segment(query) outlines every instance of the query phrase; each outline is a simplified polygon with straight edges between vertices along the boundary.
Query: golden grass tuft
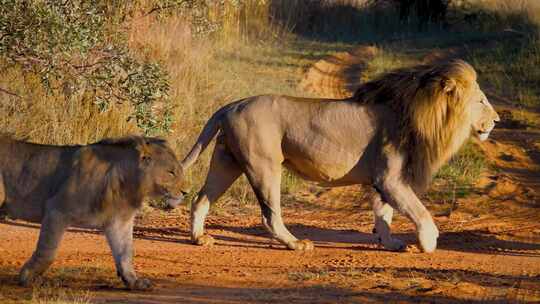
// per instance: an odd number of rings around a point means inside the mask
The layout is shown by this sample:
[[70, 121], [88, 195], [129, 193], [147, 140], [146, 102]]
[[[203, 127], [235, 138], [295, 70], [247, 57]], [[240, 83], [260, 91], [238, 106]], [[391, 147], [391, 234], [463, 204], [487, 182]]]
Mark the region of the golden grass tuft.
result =
[[127, 121], [131, 111], [128, 105], [114, 105], [108, 110], [102, 113], [97, 108], [86, 96], [73, 95], [69, 98], [49, 95], [42, 86], [38, 78], [31, 75], [24, 75], [21, 70], [14, 66], [3, 71], [0, 81], [0, 87], [7, 87], [20, 97], [4, 94], [0, 98], [0, 128], [5, 133], [10, 134], [17, 138], [45, 144], [84, 144], [96, 141], [104, 137], [111, 137], [138, 132], [135, 121]]

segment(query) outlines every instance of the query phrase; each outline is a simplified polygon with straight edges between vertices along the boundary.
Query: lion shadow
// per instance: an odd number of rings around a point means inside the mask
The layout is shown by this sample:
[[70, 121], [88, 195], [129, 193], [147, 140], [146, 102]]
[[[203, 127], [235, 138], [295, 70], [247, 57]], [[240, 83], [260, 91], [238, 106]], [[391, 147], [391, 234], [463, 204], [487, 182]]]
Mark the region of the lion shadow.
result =
[[[127, 293], [109, 292], [97, 294], [94, 300], [100, 303], [212, 303], [216, 302], [225, 303], [279, 303], [285, 300], [292, 303], [369, 303], [373, 302], [390, 303], [485, 303], [492, 304], [513, 302], [518, 295], [509, 294], [494, 296], [488, 293], [473, 296], [474, 298], [463, 296], [459, 298], [453, 295], [459, 294], [451, 290], [455, 288], [459, 289], [461, 283], [471, 283], [483, 287], [496, 287], [501, 289], [514, 290], [518, 281], [520, 292], [533, 295], [536, 291], [531, 289], [527, 284], [519, 284], [519, 282], [540, 283], [540, 278], [534, 277], [489, 274], [476, 271], [465, 271], [456, 269], [440, 270], [430, 268], [422, 269], [412, 267], [390, 268], [367, 268], [358, 267], [353, 271], [368, 274], [376, 272], [383, 273], [390, 271], [401, 280], [414, 283], [415, 278], [429, 279], [434, 284], [429, 287], [411, 285], [406, 291], [394, 288], [391, 284], [387, 285], [378, 285], [363, 289], [338, 286], [320, 283], [307, 285], [302, 282], [295, 282], [297, 286], [273, 287], [259, 287], [237, 286], [225, 287], [164, 280], [158, 280], [158, 290], [142, 293]], [[348, 269], [336, 269], [332, 271], [345, 275], [352, 270]]]
[[[469, 230], [471, 231], [449, 232], [442, 231], [438, 240], [438, 249], [463, 252], [503, 255], [522, 256], [540, 257], [540, 240], [531, 240], [531, 242], [526, 242], [514, 240], [504, 240], [497, 237], [499, 235], [479, 230]], [[337, 244], [344, 244], [351, 245], [354, 249], [365, 250], [375, 250], [371, 247], [364, 247], [378, 242], [374, 234], [350, 229], [333, 229], [301, 224], [287, 225], [292, 234], [301, 239], [306, 238], [315, 242], [317, 246], [329, 248], [345, 248], [342, 246], [338, 247]], [[269, 237], [269, 233], [261, 226], [242, 227], [214, 224], [207, 227], [211, 229], [231, 232], [237, 234], [243, 234], [258, 237]], [[413, 231], [409, 233], [394, 233], [393, 236], [402, 240], [409, 244], [416, 244], [416, 235]], [[220, 234], [213, 233], [214, 238], [224, 240], [241, 242], [245, 242], [246, 240], [239, 238], [221, 236]]]
[[[146, 292], [129, 292], [118, 284], [110, 284], [110, 274], [106, 276], [80, 276], [75, 273], [59, 278], [55, 274], [49, 278], [43, 287], [56, 288], [58, 292], [81, 291], [89, 291], [91, 296], [89, 300], [93, 303], [263, 303], [281, 302], [284, 298], [293, 303], [364, 303], [368, 302], [433, 303], [508, 303], [518, 299], [513, 297], [525, 294], [535, 295], [540, 280], [539, 276], [495, 274], [472, 270], [405, 267], [340, 267], [329, 269], [325, 268], [306, 270], [306, 274], [310, 272], [325, 269], [326, 273], [331, 273], [347, 277], [353, 275], [369, 276], [375, 274], [386, 274], [391, 273], [394, 280], [387, 284], [374, 285], [368, 288], [351, 288], [320, 283], [316, 284], [307, 284], [302, 281], [290, 282], [297, 286], [272, 287], [224, 286], [213, 286], [211, 282], [207, 284], [194, 284], [187, 281], [178, 281], [171, 279], [153, 279], [156, 289]], [[0, 271], [0, 291], [7, 291], [4, 297], [0, 293], [0, 299], [18, 300], [32, 298], [36, 295], [36, 289], [21, 287], [17, 284], [17, 269], [11, 266], [1, 266]], [[475, 295], [474, 299], [463, 297], [458, 298], [452, 295], [458, 294], [453, 289], [459, 290], [469, 283], [479, 286], [481, 291], [485, 288], [494, 288], [511, 291], [519, 289], [519, 293], [507, 293], [496, 296], [486, 294]], [[410, 282], [406, 290], [400, 289], [391, 284], [395, 281]], [[414, 284], [419, 281], [429, 281], [428, 285]], [[86, 269], [80, 268], [80, 273], [86, 273]]]
[[440, 234], [438, 248], [449, 250], [465, 252], [480, 253], [501, 255], [520, 256], [540, 257], [540, 239], [536, 238], [531, 238], [530, 242], [526, 242], [520, 241], [499, 239], [497, 234], [491, 233], [481, 230], [468, 230], [470, 231], [448, 232], [444, 232]]
[[[500, 255], [519, 256], [540, 257], [540, 240], [536, 238], [526, 242], [522, 241], [500, 239], [496, 233], [490, 233], [484, 230], [469, 230], [456, 232], [446, 232], [442, 231], [438, 240], [438, 249], [454, 251]], [[327, 248], [341, 248], [346, 249], [345, 244], [356, 250], [382, 250], [382, 246], [378, 249], [372, 246], [378, 242], [375, 235], [351, 229], [334, 229], [296, 223], [288, 226], [289, 230], [300, 239], [311, 239], [318, 247]], [[284, 246], [272, 240], [265, 228], [260, 225], [244, 227], [215, 224], [211, 224], [207, 227], [219, 246], [265, 248], [283, 250]], [[134, 227], [134, 238], [138, 239], [183, 244], [191, 244], [188, 231], [174, 227], [163, 228], [147, 227]], [[394, 233], [393, 236], [402, 240], [409, 244], [416, 244], [416, 233]], [[0, 220], [4, 224], [30, 228], [39, 229], [38, 224]], [[95, 230], [75, 228], [69, 228], [68, 232], [102, 235], [101, 230]], [[241, 235], [259, 238], [257, 239], [249, 239]], [[220, 233], [220, 231], [236, 234], [234, 235]]]
[[[133, 235], [135, 239], [178, 243], [185, 244], [192, 244], [188, 239], [188, 232], [178, 228], [174, 228], [170, 227], [166, 228], [158, 228], [142, 226], [135, 226], [134, 228]], [[39, 230], [40, 228], [40, 224], [28, 222], [17, 221], [6, 219], [0, 219], [0, 224], [27, 228]], [[92, 229], [86, 228], [70, 227], [65, 231], [71, 233], [76, 233], [98, 235], [105, 237], [103, 231], [99, 229]]]

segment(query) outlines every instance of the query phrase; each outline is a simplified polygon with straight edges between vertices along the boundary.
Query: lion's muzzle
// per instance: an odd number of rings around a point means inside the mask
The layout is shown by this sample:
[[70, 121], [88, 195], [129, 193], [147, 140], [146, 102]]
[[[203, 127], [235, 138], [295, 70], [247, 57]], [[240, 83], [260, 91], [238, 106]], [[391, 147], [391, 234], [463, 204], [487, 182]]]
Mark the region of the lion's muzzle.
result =
[[484, 141], [487, 140], [490, 134], [490, 132], [491, 130], [486, 132], [480, 131], [477, 132], [477, 136], [480, 141]]
[[173, 196], [169, 194], [166, 199], [167, 206], [172, 209], [176, 208], [179, 205], [184, 201], [184, 199], [188, 192], [182, 190], [180, 194]]

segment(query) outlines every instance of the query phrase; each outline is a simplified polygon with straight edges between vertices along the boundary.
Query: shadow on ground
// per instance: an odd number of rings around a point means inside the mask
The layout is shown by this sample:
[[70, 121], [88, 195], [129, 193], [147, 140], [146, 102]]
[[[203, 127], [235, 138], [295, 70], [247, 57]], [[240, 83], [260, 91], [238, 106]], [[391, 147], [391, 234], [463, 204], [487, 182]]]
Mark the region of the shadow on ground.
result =
[[[483, 230], [466, 230], [455, 232], [446, 232], [442, 231], [438, 241], [438, 249], [467, 252], [502, 255], [525, 256], [540, 257], [540, 240], [532, 239], [527, 241], [502, 239], [501, 235]], [[291, 232], [300, 239], [309, 239], [315, 242], [316, 246], [324, 248], [341, 248], [346, 249], [343, 244], [351, 245], [356, 250], [383, 250], [382, 248], [376, 249], [372, 246], [377, 242], [373, 234], [349, 229], [333, 229], [301, 224], [292, 224], [287, 226]], [[212, 224], [207, 226], [218, 245], [237, 247], [245, 247], [262, 248], [278, 250], [286, 250], [284, 246], [270, 239], [267, 231], [261, 226], [240, 227], [217, 224]], [[185, 244], [191, 244], [188, 232], [177, 228], [135, 227], [134, 237], [138, 239]], [[397, 233], [393, 236], [413, 245], [416, 241], [415, 233]], [[5, 224], [38, 229], [39, 225], [8, 221], [0, 221]], [[79, 233], [102, 234], [97, 230], [87, 230], [72, 228], [70, 232]], [[260, 237], [269, 239], [250, 239], [249, 236]], [[219, 231], [227, 232], [229, 233], [220, 233]]]
[[[254, 288], [232, 287], [221, 287], [181, 284], [180, 286], [176, 285], [174, 289], [168, 288], [156, 292], [132, 294], [108, 294], [96, 296], [95, 302], [100, 303], [223, 303], [281, 303], [285, 301], [292, 303], [369, 303], [373, 302], [382, 303], [394, 302], [405, 303], [505, 303], [512, 300], [513, 294], [499, 298], [477, 296], [477, 299], [461, 295], [464, 299], [448, 295], [443, 292], [437, 293], [431, 293], [436, 289], [424, 288], [424, 294], [410, 295], [405, 292], [381, 286], [377, 286], [365, 290], [340, 287], [328, 285], [317, 285], [282, 288]], [[506, 283], [501, 285], [506, 288], [521, 278], [504, 278]]]

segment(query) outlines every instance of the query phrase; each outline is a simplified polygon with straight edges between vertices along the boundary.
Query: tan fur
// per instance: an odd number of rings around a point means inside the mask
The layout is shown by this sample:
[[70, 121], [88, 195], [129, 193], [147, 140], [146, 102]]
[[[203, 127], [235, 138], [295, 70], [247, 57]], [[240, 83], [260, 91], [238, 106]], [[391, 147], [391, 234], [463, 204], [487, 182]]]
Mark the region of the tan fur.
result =
[[133, 221], [136, 210], [141, 206], [145, 197], [166, 197], [177, 200], [183, 196], [182, 183], [183, 171], [176, 157], [165, 141], [160, 139], [134, 136], [116, 139], [110, 139], [86, 146], [54, 146], [33, 144], [13, 140], [6, 137], [0, 138], [0, 195], [0, 206], [11, 217], [42, 224], [37, 248], [32, 257], [21, 270], [20, 281], [23, 285], [31, 284], [34, 279], [46, 270], [53, 261], [58, 246], [65, 230], [70, 226], [103, 228], [113, 253], [118, 273], [128, 288], [139, 289], [150, 288], [149, 280], [137, 278], [132, 266], [132, 237]]
[[192, 205], [192, 241], [201, 245], [213, 243], [211, 237], [204, 234], [204, 223], [209, 207], [242, 173], [248, 177], [261, 206], [263, 224], [273, 236], [291, 249], [302, 250], [314, 248], [308, 240], [297, 240], [284, 226], [281, 215], [280, 196], [281, 164], [307, 179], [329, 186], [357, 184], [371, 185], [377, 192], [372, 199], [378, 238], [387, 249], [396, 250], [404, 249], [404, 243], [390, 236], [390, 227], [394, 207], [405, 214], [416, 226], [420, 245], [426, 253], [435, 250], [438, 234], [437, 226], [416, 195], [427, 188], [432, 176], [459, 148], [472, 133], [484, 141], [499, 118], [478, 86], [474, 69], [464, 61], [456, 60], [445, 64], [413, 67], [390, 72], [361, 86], [352, 98], [339, 100], [298, 98], [286, 96], [260, 96], [247, 98], [227, 105], [216, 112], [207, 123], [193, 148], [182, 162], [184, 168], [189, 168], [214, 137], [219, 133], [206, 182]]

